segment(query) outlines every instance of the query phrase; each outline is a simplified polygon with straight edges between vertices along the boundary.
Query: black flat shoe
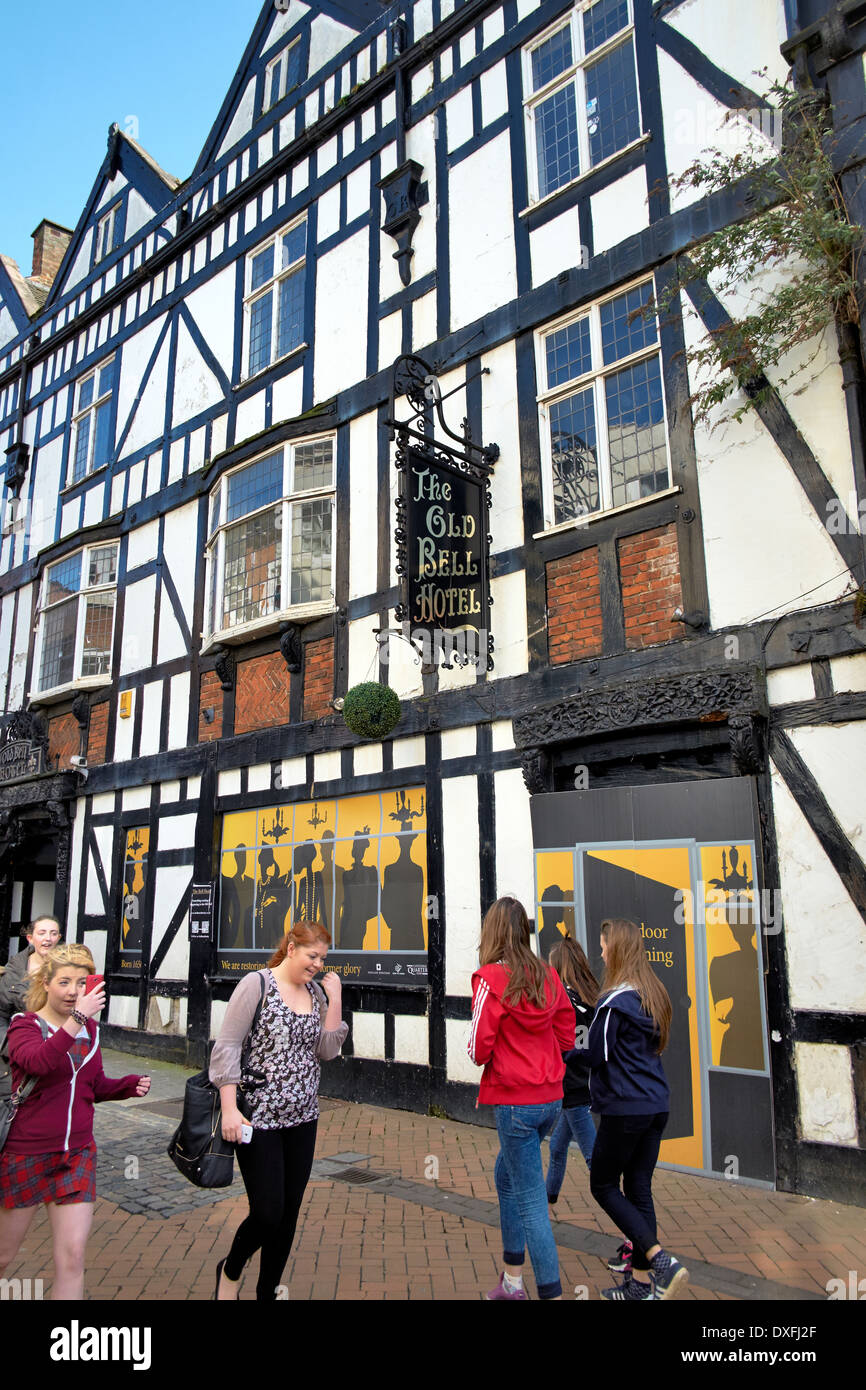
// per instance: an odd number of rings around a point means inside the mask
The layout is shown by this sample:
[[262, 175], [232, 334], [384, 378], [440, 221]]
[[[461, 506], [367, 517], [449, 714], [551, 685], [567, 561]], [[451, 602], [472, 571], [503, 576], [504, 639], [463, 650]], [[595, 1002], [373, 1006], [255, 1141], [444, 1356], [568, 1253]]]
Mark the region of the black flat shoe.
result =
[[216, 1268], [216, 1278], [214, 1292], [212, 1301], [217, 1301], [220, 1282], [225, 1262], [225, 1258], [220, 1260]]

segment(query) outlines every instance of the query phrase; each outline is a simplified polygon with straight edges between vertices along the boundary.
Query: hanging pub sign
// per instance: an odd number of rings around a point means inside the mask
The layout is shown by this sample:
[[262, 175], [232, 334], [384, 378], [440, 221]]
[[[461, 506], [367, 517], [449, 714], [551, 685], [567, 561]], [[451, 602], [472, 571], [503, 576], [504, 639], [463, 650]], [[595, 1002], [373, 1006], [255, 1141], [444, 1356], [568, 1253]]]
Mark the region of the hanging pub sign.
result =
[[[464, 418], [462, 435], [454, 434], [445, 423], [439, 381], [428, 365], [417, 356], [404, 356], [395, 364], [393, 398], [405, 397], [413, 413], [406, 421], [387, 420], [397, 443], [396, 467], [400, 478], [396, 530], [397, 570], [402, 592], [396, 615], [405, 635], [430, 666], [473, 663], [493, 669], [493, 639], [490, 631], [489, 548], [490, 475], [499, 453], [498, 445], [479, 446], [472, 442], [468, 423]], [[434, 415], [443, 438], [434, 435]]]

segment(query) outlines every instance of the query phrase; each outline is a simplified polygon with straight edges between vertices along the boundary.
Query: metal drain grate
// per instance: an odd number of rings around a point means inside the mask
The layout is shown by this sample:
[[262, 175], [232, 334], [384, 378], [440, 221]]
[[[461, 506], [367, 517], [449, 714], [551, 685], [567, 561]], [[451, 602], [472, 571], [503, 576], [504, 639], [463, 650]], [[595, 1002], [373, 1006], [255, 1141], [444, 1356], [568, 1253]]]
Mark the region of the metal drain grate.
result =
[[334, 1181], [340, 1181], [355, 1185], [362, 1185], [371, 1184], [389, 1178], [389, 1174], [374, 1171], [355, 1167], [350, 1167], [334, 1175]]

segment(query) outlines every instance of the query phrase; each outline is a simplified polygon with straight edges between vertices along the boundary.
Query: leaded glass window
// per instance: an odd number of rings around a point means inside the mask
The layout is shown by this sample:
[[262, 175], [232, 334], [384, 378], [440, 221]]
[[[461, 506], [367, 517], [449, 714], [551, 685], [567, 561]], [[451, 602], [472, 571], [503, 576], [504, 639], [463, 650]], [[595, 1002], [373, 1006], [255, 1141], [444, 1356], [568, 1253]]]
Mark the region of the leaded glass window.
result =
[[302, 220], [247, 256], [247, 296], [245, 302], [247, 326], [246, 376], [254, 376], [304, 344], [306, 279], [306, 221]]
[[112, 357], [80, 379], [75, 388], [75, 408], [68, 478], [69, 485], [79, 482], [89, 474], [106, 465], [109, 461], [113, 445], [112, 417], [116, 359]]
[[90, 547], [66, 557], [46, 569], [42, 585], [39, 628], [38, 691], [42, 692], [72, 683], [80, 678], [110, 674], [116, 597], [118, 545], [111, 544]]

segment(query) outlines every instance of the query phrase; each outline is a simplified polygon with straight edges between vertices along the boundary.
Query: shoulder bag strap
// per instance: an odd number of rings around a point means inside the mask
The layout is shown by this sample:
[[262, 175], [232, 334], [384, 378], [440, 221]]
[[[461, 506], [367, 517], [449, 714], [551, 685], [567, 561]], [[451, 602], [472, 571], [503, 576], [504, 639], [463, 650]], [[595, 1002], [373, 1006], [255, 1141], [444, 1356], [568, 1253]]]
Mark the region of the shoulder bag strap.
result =
[[265, 972], [261, 971], [259, 975], [260, 983], [260, 996], [250, 1028], [242, 1046], [241, 1059], [241, 1069], [245, 1069], [247, 1059], [251, 1044], [251, 1039], [259, 1022], [267, 986]]
[[[12, 1095], [12, 1101], [16, 1110], [32, 1094], [38, 1084], [40, 1078], [36, 1076], [26, 1075]], [[48, 1026], [42, 1018], [36, 1015], [37, 1021], [44, 1041], [49, 1035]]]

